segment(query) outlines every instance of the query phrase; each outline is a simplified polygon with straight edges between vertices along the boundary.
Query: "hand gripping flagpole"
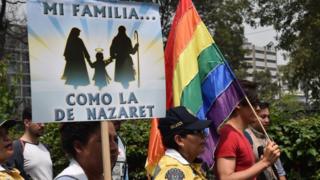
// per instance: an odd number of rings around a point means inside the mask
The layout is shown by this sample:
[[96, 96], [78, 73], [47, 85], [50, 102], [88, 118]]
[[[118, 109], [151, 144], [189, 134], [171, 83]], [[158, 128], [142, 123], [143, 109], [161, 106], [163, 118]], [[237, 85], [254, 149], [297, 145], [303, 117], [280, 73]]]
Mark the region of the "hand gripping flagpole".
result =
[[[138, 89], [140, 86], [140, 69], [139, 54], [139, 47], [137, 50], [137, 65], [138, 73], [137, 71], [138, 75], [137, 73], [138, 81]], [[138, 40], [137, 41], [137, 44], [139, 44], [139, 42], [138, 33], [136, 29], [134, 32], [134, 39]]]

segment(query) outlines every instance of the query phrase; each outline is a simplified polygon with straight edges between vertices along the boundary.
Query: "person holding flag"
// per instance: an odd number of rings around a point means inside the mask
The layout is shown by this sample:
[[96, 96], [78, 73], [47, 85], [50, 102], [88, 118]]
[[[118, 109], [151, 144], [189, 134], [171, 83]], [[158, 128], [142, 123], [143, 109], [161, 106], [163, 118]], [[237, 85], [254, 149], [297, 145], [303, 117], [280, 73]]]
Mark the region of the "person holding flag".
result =
[[[206, 143], [205, 150], [201, 155], [206, 171], [211, 171], [214, 161], [213, 154], [219, 138], [219, 136], [216, 132], [217, 128], [226, 120], [238, 104], [244, 98], [244, 94], [228, 64], [201, 18], [197, 12], [191, 0], [180, 0], [176, 12], [170, 31], [165, 51], [166, 79], [166, 95], [167, 109], [174, 106], [185, 106], [196, 116], [200, 119], [207, 119], [211, 121], [208, 135], [206, 137]], [[149, 175], [153, 173], [155, 165], [164, 153], [160, 135], [156, 128], [158, 122], [154, 120], [151, 127], [147, 162], [146, 167]]]
[[166, 149], [165, 154], [160, 160], [154, 172], [153, 177], [156, 180], [161, 180], [166, 179], [170, 180], [177, 179], [205, 179], [205, 176], [201, 169], [201, 160], [196, 158], [204, 151], [206, 131], [205, 133], [204, 129], [208, 127], [211, 122], [210, 121], [200, 120], [189, 112], [184, 106], [179, 106], [169, 109], [166, 114], [166, 117], [160, 119], [158, 127], [161, 133], [162, 137], [162, 141]]
[[[268, 140], [267, 138], [263, 132], [263, 130], [258, 121], [255, 121], [254, 123], [249, 126], [250, 127], [246, 129], [245, 134], [247, 139], [248, 139], [252, 146], [255, 157], [256, 162], [260, 160], [260, 157], [263, 152], [261, 151], [265, 146], [266, 148]], [[263, 171], [257, 178], [257, 180], [275, 180], [277, 179], [282, 180], [286, 180], [286, 173], [282, 165], [280, 158], [279, 158], [275, 163], [273, 168], [272, 166]], [[269, 103], [267, 102], [260, 102], [259, 105], [259, 109], [258, 114], [262, 123], [264, 128], [267, 130], [271, 122], [270, 121], [270, 116]]]
[[256, 85], [251, 82], [243, 80], [240, 83], [243, 90], [247, 97], [247, 98], [242, 100], [236, 107], [228, 119], [219, 131], [220, 133], [220, 138], [215, 153], [215, 172], [218, 179], [255, 179], [257, 175], [273, 164], [280, 157], [280, 150], [278, 145], [273, 142], [269, 141], [264, 151], [262, 158], [255, 164], [255, 158], [250, 143], [245, 136], [244, 131], [248, 126], [258, 120], [254, 113], [253, 107], [258, 107], [259, 102], [256, 91]]

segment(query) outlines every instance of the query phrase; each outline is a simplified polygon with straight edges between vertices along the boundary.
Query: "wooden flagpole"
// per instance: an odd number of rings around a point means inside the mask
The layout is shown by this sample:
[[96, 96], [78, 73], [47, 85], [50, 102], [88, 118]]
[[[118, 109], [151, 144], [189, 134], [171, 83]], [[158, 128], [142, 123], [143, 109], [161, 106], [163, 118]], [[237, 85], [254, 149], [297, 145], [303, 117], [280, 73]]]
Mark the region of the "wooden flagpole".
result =
[[110, 180], [112, 179], [111, 172], [111, 167], [110, 154], [109, 137], [109, 128], [108, 121], [101, 121], [101, 132], [102, 148], [103, 166], [104, 180]]

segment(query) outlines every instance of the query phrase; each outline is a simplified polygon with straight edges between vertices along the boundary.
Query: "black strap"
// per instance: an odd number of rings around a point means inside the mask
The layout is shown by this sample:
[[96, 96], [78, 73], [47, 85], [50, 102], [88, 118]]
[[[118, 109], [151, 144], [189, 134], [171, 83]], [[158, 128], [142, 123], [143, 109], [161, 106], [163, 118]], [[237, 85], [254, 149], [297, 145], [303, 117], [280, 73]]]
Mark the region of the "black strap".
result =
[[30, 180], [31, 179], [29, 175], [28, 176], [24, 169], [24, 158], [23, 153], [25, 145], [25, 142], [22, 140], [20, 139], [18, 140], [13, 141], [13, 146], [14, 152], [13, 156], [9, 158], [8, 162], [10, 165], [10, 166], [14, 167], [20, 171], [20, 175], [26, 180]]
[[250, 135], [247, 131], [243, 131], [245, 136], [250, 143], [252, 145], [253, 145], [253, 141], [251, 136]]

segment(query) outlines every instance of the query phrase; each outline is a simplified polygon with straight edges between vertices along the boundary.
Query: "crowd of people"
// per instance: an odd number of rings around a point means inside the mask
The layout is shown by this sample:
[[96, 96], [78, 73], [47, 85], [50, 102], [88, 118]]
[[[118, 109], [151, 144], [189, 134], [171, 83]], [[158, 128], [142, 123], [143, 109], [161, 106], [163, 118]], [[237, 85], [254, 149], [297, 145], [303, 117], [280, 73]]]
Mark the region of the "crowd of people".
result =
[[[24, 133], [19, 139], [12, 141], [8, 134], [9, 129], [13, 127], [18, 122], [13, 120], [0, 120], [0, 180], [76, 180], [103, 180], [102, 146], [100, 122], [84, 122], [62, 123], [60, 126], [60, 133], [62, 148], [66, 154], [70, 162], [68, 167], [67, 167], [55, 177], [53, 175], [53, 165], [51, 157], [50, 148], [39, 141], [40, 137], [44, 134], [44, 123], [32, 123], [31, 108], [26, 108], [23, 112]], [[127, 166], [125, 152], [125, 146], [120, 136], [117, 135], [116, 130], [119, 130], [121, 122], [117, 120], [113, 122], [109, 121], [108, 126], [111, 166], [114, 170], [113, 179], [122, 180], [128, 179]]]
[[[44, 133], [44, 123], [32, 123], [31, 108], [26, 108], [23, 112], [24, 133], [20, 138], [12, 142], [8, 135], [8, 130], [17, 123], [12, 120], [0, 120], [0, 179], [13, 180], [28, 179], [37, 180], [96, 180], [103, 179], [102, 150], [100, 122], [84, 122], [62, 123], [60, 127], [60, 131], [62, 148], [69, 158], [71, 164], [53, 178], [53, 168], [49, 147], [38, 140]], [[270, 180], [286, 180], [286, 174], [279, 158], [280, 154], [279, 146], [267, 137], [264, 131], [270, 125], [270, 112], [268, 103], [259, 101], [255, 84], [247, 81], [241, 81], [241, 85], [248, 99], [260, 117], [255, 116], [248, 101], [244, 99], [237, 105], [227, 120], [223, 123], [218, 131], [220, 135], [219, 141], [213, 156], [216, 164], [210, 169], [214, 174], [216, 179], [247, 179]], [[210, 127], [211, 120], [200, 120], [186, 108], [182, 106], [169, 108], [164, 118], [160, 118], [158, 128], [161, 134], [163, 143], [166, 149], [165, 153], [160, 160], [153, 173], [151, 179], [160, 180], [207, 179], [206, 173], [202, 169], [202, 160], [198, 157], [205, 150], [207, 132], [206, 128]], [[121, 121], [108, 122], [110, 153], [112, 170], [112, 180], [128, 180], [128, 167], [126, 159], [126, 147], [123, 139], [116, 134], [121, 125]]]
[[[258, 98], [255, 84], [248, 81], [240, 81], [241, 86], [252, 106], [250, 106], [248, 101], [244, 98], [235, 108], [227, 120], [223, 123], [218, 131], [220, 135], [219, 141], [214, 154], [215, 163], [212, 169], [215, 179], [226, 179], [230, 180], [247, 179], [270, 180], [286, 180], [286, 174], [279, 159], [280, 153], [279, 146], [274, 142], [268, 139], [261, 126], [251, 107], [255, 108], [258, 113], [261, 124], [267, 129], [270, 122], [270, 115], [268, 103], [260, 102]], [[165, 118], [160, 119], [159, 126], [163, 143], [166, 148], [165, 154], [161, 159], [152, 175], [154, 179], [206, 179], [205, 174], [201, 168], [201, 161], [197, 158], [204, 150], [206, 133], [205, 128], [209, 127], [209, 120], [200, 120], [193, 116], [185, 107], [175, 107], [167, 111]]]

